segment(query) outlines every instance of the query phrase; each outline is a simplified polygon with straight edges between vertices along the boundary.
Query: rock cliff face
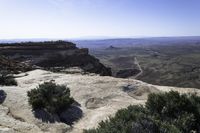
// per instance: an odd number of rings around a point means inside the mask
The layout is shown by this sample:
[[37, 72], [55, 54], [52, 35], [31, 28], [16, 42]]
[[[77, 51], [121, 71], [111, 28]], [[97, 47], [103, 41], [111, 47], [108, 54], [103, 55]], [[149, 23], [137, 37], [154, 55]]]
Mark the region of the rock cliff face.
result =
[[16, 73], [28, 71], [32, 69], [31, 66], [30, 66], [26, 64], [15, 61], [7, 58], [3, 56], [0, 56], [0, 73], [4, 71], [4, 72], [6, 71], [10, 73]]
[[110, 76], [111, 74], [111, 70], [99, 62], [99, 60], [92, 56], [88, 54], [88, 49], [84, 48], [80, 49], [76, 47], [76, 45], [70, 42], [60, 41], [53, 41], [51, 42], [31, 42], [21, 43], [5, 44], [1, 44], [0, 47], [0, 54], [10, 58], [10, 59], [15, 60], [28, 64], [32, 66], [37, 66], [41, 67], [45, 69], [53, 69], [60, 68], [64, 69], [69, 67], [73, 67], [77, 66], [83, 69], [84, 71], [99, 74], [103, 76]]

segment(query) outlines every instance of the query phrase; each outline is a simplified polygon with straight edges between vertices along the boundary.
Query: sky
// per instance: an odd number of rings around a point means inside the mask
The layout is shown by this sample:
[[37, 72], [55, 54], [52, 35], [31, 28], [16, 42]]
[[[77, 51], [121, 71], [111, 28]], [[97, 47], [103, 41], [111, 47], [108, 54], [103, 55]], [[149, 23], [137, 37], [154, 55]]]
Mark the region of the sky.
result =
[[39, 38], [81, 38], [104, 37], [145, 37], [168, 36], [200, 36], [200, 0], [0, 0], [0, 39], [16, 39]]

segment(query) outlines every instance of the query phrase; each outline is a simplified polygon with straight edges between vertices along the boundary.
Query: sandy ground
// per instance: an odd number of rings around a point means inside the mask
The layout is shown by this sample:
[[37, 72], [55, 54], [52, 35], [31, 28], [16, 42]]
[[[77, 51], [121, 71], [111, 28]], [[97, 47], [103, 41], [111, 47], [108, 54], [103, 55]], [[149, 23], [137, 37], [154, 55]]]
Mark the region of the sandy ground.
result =
[[[18, 83], [18, 86], [5, 87], [5, 86], [0, 87], [2, 89], [8, 94], [4, 102], [0, 107], [0, 133], [20, 132], [27, 133], [50, 132], [54, 133], [55, 132], [60, 133], [64, 132], [81, 133], [83, 129], [87, 129], [97, 127], [99, 122], [106, 119], [110, 116], [113, 116], [118, 109], [124, 108], [130, 105], [139, 104], [144, 104], [146, 100], [149, 93], [153, 93], [166, 92], [172, 90], [178, 91], [181, 93], [191, 93], [195, 92], [200, 95], [200, 90], [189, 88], [181, 88], [162, 86], [151, 85], [137, 80], [131, 79], [124, 79], [116, 78], [105, 76], [104, 77], [96, 75], [66, 74], [52, 73], [47, 71], [41, 70], [35, 70], [27, 73], [18, 75], [16, 79]], [[65, 85], [70, 88], [72, 97], [81, 105], [79, 107], [82, 112], [82, 116], [79, 120], [75, 121], [73, 125], [69, 126], [61, 122], [55, 122], [51, 123], [47, 122], [43, 122], [41, 119], [35, 118], [33, 112], [28, 104], [27, 91], [34, 88], [45, 81], [49, 81], [54, 79], [57, 84]]]

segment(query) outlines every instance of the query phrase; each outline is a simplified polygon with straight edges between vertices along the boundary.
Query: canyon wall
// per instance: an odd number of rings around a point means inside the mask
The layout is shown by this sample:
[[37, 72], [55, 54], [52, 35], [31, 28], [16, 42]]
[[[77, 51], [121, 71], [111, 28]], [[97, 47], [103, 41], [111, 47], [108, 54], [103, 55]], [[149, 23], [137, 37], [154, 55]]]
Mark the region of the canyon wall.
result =
[[99, 60], [94, 57], [90, 55], [87, 48], [80, 48], [76, 47], [76, 44], [70, 42], [60, 41], [50, 41], [46, 42], [26, 42], [22, 43], [4, 44], [0, 44], [0, 54], [12, 60], [13, 60], [32, 66], [48, 69], [62, 68], [63, 69], [71, 67], [79, 67], [85, 71], [88, 72], [95, 73], [99, 74], [103, 76], [110, 76], [111, 74], [111, 69], [106, 67], [102, 64], [99, 61]]

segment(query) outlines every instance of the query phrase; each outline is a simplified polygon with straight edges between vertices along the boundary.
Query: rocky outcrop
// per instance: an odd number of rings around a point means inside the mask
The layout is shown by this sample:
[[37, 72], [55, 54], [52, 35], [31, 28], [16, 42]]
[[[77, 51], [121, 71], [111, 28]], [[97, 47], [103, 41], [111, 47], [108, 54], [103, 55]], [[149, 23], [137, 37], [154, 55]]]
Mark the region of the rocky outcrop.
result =
[[[146, 103], [147, 95], [151, 93], [158, 93], [167, 92], [171, 90], [177, 91], [181, 93], [197, 93], [197, 95], [200, 95], [200, 90], [196, 89], [188, 88], [181, 88], [162, 86], [158, 86], [145, 83], [144, 82], [132, 79], [126, 79], [116, 78], [107, 76], [91, 75], [71, 74], [53, 73], [48, 71], [40, 70], [35, 70], [26, 73], [25, 76], [17, 78], [16, 79], [19, 85], [17, 86], [1, 86], [1, 89], [4, 90], [7, 96], [4, 100], [3, 104], [0, 105], [0, 132], [3, 133], [13, 132], [14, 133], [83, 133], [83, 129], [88, 129], [92, 128], [97, 127], [99, 122], [103, 120], [106, 120], [109, 116], [113, 116], [119, 109], [125, 108], [130, 105], [142, 104]], [[71, 95], [76, 101], [79, 109], [75, 108], [71, 108], [65, 112], [64, 111], [60, 117], [66, 121], [47, 121], [46, 115], [42, 112], [38, 113], [43, 117], [36, 117], [34, 112], [28, 103], [27, 91], [28, 91], [36, 87], [45, 81], [50, 81], [53, 80], [58, 84], [66, 86], [70, 88]], [[73, 120], [80, 117], [79, 119], [73, 123], [70, 128], [70, 121], [65, 120]]]
[[16, 73], [28, 71], [32, 69], [33, 68], [29, 65], [24, 63], [19, 63], [21, 62], [17, 61], [7, 58], [6, 57], [1, 55], [0, 58], [0, 73], [5, 72], [12, 73]]
[[120, 70], [116, 73], [116, 77], [121, 78], [126, 78], [131, 77], [135, 75], [136, 75], [141, 72], [139, 69], [123, 69], [125, 70]]
[[108, 48], [105, 49], [108, 50], [117, 50], [122, 48], [112, 46], [111, 44]]
[[89, 72], [100, 74], [100, 75], [105, 76], [111, 75], [111, 69], [106, 67], [102, 64], [99, 61], [99, 60], [89, 54], [88, 49], [84, 48], [77, 48], [76, 45], [70, 42], [60, 41], [50, 41], [48, 42], [31, 42], [21, 43], [5, 44], [1, 44], [0, 47], [0, 54], [1, 54], [10, 58], [10, 59], [19, 61], [28, 64], [32, 66], [36, 66], [41, 67], [45, 69], [51, 69], [62, 68], [77, 67], [77, 66], [83, 69], [84, 71]]

